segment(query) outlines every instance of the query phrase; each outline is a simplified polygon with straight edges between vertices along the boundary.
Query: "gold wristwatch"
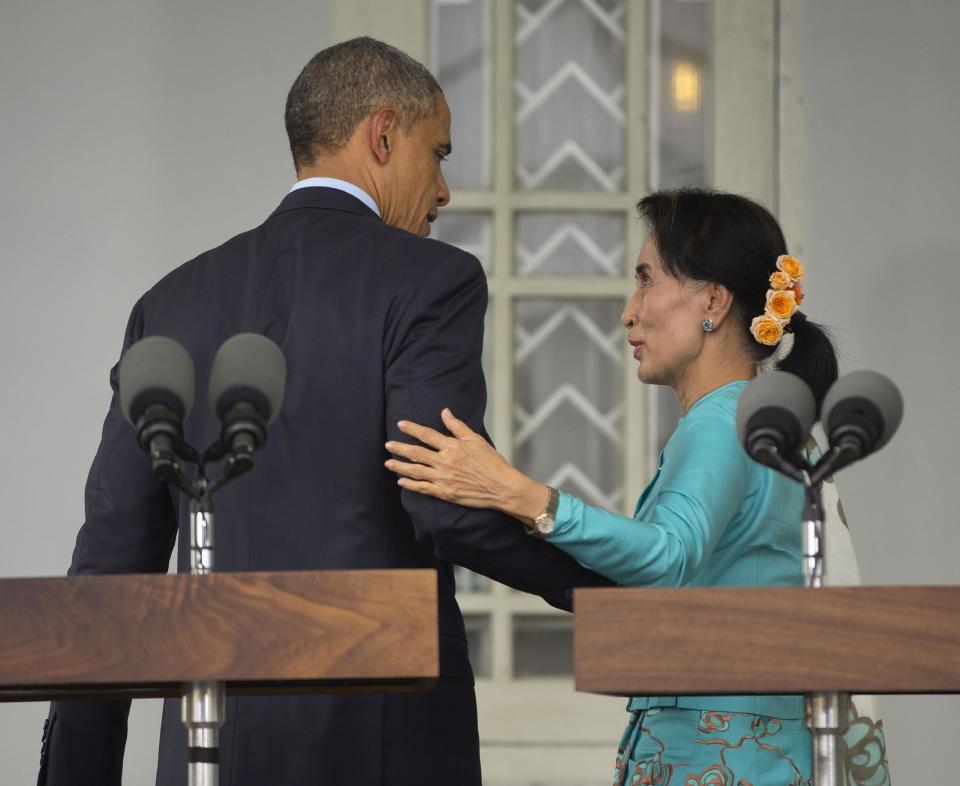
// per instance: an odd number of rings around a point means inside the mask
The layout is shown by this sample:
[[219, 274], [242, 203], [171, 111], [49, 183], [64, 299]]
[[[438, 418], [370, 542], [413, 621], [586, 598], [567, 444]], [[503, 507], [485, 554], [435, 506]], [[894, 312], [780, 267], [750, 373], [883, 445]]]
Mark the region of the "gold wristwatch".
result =
[[549, 496], [545, 510], [535, 518], [532, 526], [529, 530], [529, 533], [538, 537], [542, 537], [550, 534], [554, 531], [555, 525], [555, 519], [559, 503], [559, 493], [555, 488], [548, 486]]

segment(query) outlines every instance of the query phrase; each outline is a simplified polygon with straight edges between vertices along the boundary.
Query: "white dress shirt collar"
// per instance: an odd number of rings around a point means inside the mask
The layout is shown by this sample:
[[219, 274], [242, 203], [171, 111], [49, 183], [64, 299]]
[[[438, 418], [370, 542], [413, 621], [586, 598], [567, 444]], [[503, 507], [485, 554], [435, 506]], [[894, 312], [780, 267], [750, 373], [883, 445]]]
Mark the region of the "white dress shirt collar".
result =
[[290, 190], [290, 192], [303, 188], [312, 187], [320, 187], [333, 188], [348, 193], [362, 202], [374, 212], [377, 216], [382, 218], [381, 212], [376, 202], [368, 193], [353, 183], [335, 178], [323, 177], [311, 177], [296, 182]]

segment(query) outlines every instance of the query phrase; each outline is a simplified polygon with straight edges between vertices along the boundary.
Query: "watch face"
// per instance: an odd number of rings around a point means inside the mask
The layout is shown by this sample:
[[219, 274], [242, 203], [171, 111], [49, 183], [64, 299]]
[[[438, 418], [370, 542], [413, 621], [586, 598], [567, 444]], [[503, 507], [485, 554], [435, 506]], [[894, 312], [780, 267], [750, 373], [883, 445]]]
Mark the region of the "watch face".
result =
[[542, 535], [546, 535], [554, 532], [555, 522], [554, 517], [544, 514], [535, 522], [535, 528], [538, 533]]

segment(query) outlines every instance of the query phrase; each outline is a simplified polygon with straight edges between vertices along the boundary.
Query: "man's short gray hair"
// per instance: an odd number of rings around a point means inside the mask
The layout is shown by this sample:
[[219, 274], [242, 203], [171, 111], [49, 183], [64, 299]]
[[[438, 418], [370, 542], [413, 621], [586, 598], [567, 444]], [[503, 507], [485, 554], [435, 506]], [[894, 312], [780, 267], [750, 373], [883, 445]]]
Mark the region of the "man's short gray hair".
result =
[[288, 95], [285, 113], [285, 124], [295, 165], [299, 169], [314, 162], [317, 153], [334, 153], [344, 146], [362, 120], [383, 107], [396, 109], [398, 126], [405, 131], [437, 110], [437, 97], [441, 92], [436, 79], [422, 64], [394, 47], [369, 37], [360, 37], [332, 46], [317, 53], [307, 64], [294, 83]]

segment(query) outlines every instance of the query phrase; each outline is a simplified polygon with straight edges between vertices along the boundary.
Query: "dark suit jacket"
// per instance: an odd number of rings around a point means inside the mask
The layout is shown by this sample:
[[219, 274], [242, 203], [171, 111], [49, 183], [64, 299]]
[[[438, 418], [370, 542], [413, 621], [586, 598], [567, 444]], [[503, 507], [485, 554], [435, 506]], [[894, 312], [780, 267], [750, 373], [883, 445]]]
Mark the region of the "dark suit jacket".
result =
[[[221, 740], [221, 784], [321, 784], [332, 786], [480, 784], [472, 672], [450, 563], [456, 563], [568, 609], [573, 586], [606, 583], [551, 546], [525, 535], [516, 521], [491, 511], [472, 511], [400, 490], [385, 467], [384, 440], [403, 438], [394, 424], [404, 418], [440, 427], [439, 411], [446, 405], [474, 428], [481, 431], [486, 392], [480, 361], [487, 293], [484, 273], [475, 258], [455, 248], [384, 225], [363, 203], [338, 190], [312, 187], [292, 192], [264, 223], [174, 270], [144, 295], [132, 310], [123, 349], [146, 335], [166, 335], [182, 343], [196, 362], [198, 401], [186, 425], [187, 440], [202, 450], [217, 437], [218, 423], [204, 402], [213, 355], [224, 339], [243, 331], [261, 332], [282, 347], [289, 367], [284, 405], [252, 472], [223, 489], [215, 501], [218, 525], [216, 570], [310, 570], [360, 568], [436, 568], [439, 574], [440, 683], [422, 694], [320, 695], [229, 699]], [[114, 396], [86, 488], [86, 520], [78, 535], [70, 574], [164, 572], [179, 531], [178, 569], [189, 571], [188, 501], [156, 480]], [[119, 784], [129, 702], [54, 702], [46, 729], [41, 784]], [[157, 783], [167, 786], [186, 783], [186, 745], [177, 700], [164, 706]]]

